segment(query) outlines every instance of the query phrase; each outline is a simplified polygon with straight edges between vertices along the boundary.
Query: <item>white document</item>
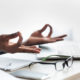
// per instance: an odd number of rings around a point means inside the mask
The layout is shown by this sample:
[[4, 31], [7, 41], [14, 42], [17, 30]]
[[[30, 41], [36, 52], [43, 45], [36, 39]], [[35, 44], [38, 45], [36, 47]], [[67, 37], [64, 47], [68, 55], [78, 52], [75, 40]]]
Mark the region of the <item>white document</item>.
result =
[[12, 58], [15, 59], [28, 60], [36, 60], [36, 58], [37, 54], [33, 53], [34, 54], [30, 53], [17, 53], [13, 54], [9, 53], [5, 53], [7, 54], [0, 55], [2, 57]]
[[19, 79], [18, 79], [7, 73], [1, 70], [0, 71], [0, 80], [21, 80]]
[[38, 54], [38, 58], [42, 58], [50, 55], [67, 55], [72, 56], [76, 58], [80, 58], [80, 48], [78, 43], [71, 41], [63, 41], [61, 42], [62, 41], [51, 44], [46, 44], [42, 45], [42, 50], [40, 54]]
[[45, 45], [47, 46], [44, 45], [40, 47], [42, 49], [40, 53], [41, 54], [37, 54], [37, 58], [46, 57], [52, 55], [57, 55], [58, 53], [56, 49], [48, 44]]
[[11, 71], [21, 68], [28, 66], [32, 61], [25, 60], [17, 59], [8, 58], [4, 57], [0, 57], [0, 69], [7, 71]]
[[11, 72], [12, 75], [18, 77], [26, 79], [28, 79], [41, 80], [46, 79], [52, 76], [52, 74], [42, 73], [33, 71], [23, 70], [19, 70], [17, 71]]

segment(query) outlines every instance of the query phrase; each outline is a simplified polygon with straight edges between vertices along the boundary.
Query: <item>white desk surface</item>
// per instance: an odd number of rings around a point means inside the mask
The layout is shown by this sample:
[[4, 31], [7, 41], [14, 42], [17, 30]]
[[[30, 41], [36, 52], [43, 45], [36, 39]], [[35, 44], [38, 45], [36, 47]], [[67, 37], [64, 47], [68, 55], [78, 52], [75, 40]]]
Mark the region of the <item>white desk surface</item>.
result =
[[[72, 66], [72, 67], [67, 70], [61, 71], [56, 71], [54, 67], [54, 66], [51, 65], [43, 66], [39, 64], [34, 65], [30, 68], [27, 67], [23, 69], [28, 69], [29, 70], [41, 72], [47, 73], [51, 73], [54, 75], [50, 78], [45, 80], [63, 80], [67, 77], [71, 76], [72, 75], [80, 72], [80, 61], [74, 61], [74, 62]], [[30, 58], [31, 56], [33, 60], [34, 59], [36, 58], [33, 58], [37, 55], [33, 55], [25, 54], [25, 57], [24, 54], [17, 54], [11, 55], [13, 54], [8, 54], [6, 55], [2, 55], [5, 57], [9, 57], [23, 59], [30, 59], [28, 58], [32, 59]], [[30, 79], [25, 79], [28, 80]], [[15, 55], [16, 55], [16, 56], [15, 57]], [[23, 80], [23, 79], [22, 78], [22, 80]]]

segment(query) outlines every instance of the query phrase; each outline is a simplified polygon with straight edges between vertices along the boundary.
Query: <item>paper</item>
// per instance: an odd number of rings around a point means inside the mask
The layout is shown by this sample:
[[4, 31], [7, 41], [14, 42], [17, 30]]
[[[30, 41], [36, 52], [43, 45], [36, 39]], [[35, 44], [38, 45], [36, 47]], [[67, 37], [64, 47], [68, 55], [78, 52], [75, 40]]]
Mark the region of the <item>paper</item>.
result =
[[33, 71], [25, 70], [16, 70], [18, 71], [11, 72], [11, 75], [18, 77], [25, 78], [23, 79], [28, 79], [41, 80], [51, 77], [51, 74], [43, 73]]
[[18, 79], [9, 74], [5, 72], [0, 70], [0, 80], [21, 80], [19, 79]]
[[10, 58], [0, 57], [0, 69], [7, 71], [11, 71], [21, 68], [28, 66], [32, 61], [24, 60], [18, 59], [14, 59]]
[[52, 55], [57, 55], [58, 53], [56, 49], [55, 48], [48, 45], [49, 46], [42, 46], [41, 49], [42, 49], [40, 54], [37, 54], [37, 58], [46, 57]]
[[34, 54], [30, 53], [17, 53], [13, 54], [9, 53], [5, 53], [7, 54], [0, 55], [1, 57], [5, 57], [17, 59], [26, 60], [36, 60], [36, 58], [37, 54], [33, 53]]

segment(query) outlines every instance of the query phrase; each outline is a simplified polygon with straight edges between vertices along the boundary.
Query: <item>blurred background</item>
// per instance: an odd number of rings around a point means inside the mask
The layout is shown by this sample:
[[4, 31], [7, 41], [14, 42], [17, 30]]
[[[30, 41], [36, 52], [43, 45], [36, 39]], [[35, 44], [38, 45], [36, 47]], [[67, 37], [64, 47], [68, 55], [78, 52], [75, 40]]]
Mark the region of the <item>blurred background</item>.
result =
[[[64, 34], [68, 34], [68, 38], [67, 36], [66, 40], [71, 40], [79, 42], [80, 40], [80, 0], [0, 0], [0, 34], [6, 34], [13, 33], [18, 31], [22, 31], [21, 32], [24, 38], [25, 39], [23, 40], [28, 39], [28, 38], [32, 32], [36, 31], [37, 30], [42, 28], [45, 24], [49, 24], [53, 26], [53, 30], [54, 32], [52, 36], [52, 37]], [[46, 32], [44, 32], [44, 35], [48, 35], [46, 34], [45, 33], [49, 31], [48, 30], [47, 28]]]

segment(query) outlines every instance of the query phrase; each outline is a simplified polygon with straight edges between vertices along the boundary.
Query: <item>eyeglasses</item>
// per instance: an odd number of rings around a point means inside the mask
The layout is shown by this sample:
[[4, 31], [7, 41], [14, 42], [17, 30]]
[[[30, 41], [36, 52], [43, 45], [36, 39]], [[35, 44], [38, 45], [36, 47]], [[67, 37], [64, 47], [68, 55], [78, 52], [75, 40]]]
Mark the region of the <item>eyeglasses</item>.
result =
[[28, 66], [30, 66], [37, 63], [41, 64], [54, 65], [56, 70], [59, 71], [64, 70], [65, 67], [70, 68], [72, 66], [73, 62], [73, 57], [71, 56], [69, 56], [57, 55], [61, 57], [66, 57], [66, 59], [64, 60], [59, 61], [55, 62], [47, 62], [46, 59], [52, 56], [49, 56], [45, 58], [44, 57], [42, 61], [35, 62], [33, 62]]

